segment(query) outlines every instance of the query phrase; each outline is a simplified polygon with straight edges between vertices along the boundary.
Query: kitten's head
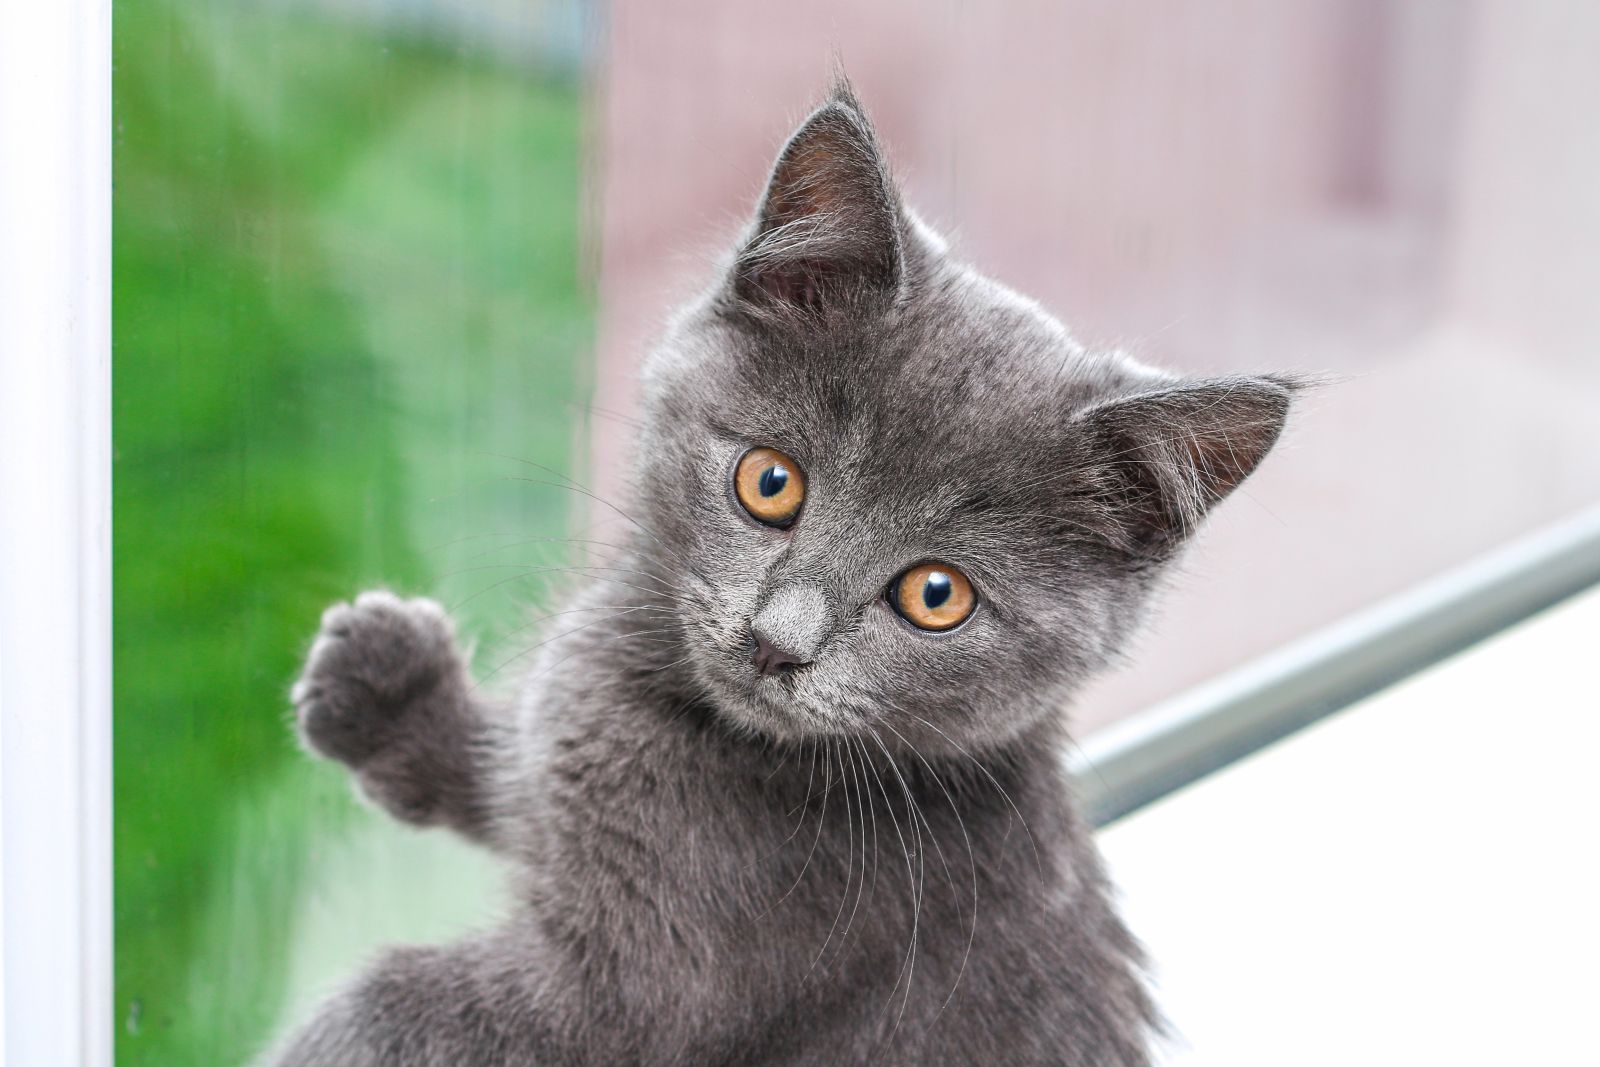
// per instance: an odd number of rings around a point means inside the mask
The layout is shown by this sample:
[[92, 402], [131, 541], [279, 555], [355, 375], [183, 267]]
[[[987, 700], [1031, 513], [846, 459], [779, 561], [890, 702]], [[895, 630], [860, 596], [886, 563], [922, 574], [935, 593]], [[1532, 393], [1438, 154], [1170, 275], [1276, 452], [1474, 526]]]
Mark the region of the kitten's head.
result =
[[685, 662], [726, 720], [769, 736], [794, 739], [847, 733], [938, 748], [998, 745], [1063, 709], [1074, 688], [1116, 654], [1163, 570], [1207, 511], [1251, 473], [1278, 437], [1290, 405], [1290, 386], [1276, 378], [1176, 379], [1116, 354], [1091, 356], [1039, 307], [951, 259], [943, 242], [903, 207], [872, 132], [854, 96], [842, 88], [801, 126], [781, 152], [754, 222], [717, 287], [681, 315], [646, 369], [648, 425], [639, 472], [648, 550], [678, 588]]

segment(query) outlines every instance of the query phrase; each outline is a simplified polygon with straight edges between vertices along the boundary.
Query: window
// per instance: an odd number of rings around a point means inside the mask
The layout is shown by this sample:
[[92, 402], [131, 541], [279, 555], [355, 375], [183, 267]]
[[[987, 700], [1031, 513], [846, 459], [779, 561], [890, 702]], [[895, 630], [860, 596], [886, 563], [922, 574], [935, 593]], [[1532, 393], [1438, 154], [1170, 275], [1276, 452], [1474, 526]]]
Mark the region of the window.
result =
[[561, 11], [532, 7], [157, 2], [120, 7], [116, 43], [115, 380], [116, 1034], [122, 1064], [239, 1063], [267, 1041], [283, 1018], [381, 942], [453, 932], [482, 915], [498, 883], [486, 859], [440, 835], [407, 834], [353, 805], [343, 771], [308, 761], [292, 742], [286, 694], [324, 606], [375, 584], [440, 598], [473, 634], [512, 636], [561, 573], [579, 496], [561, 484], [586, 449], [593, 303], [581, 262], [584, 86]]
[[742, 3], [597, 5], [577, 0], [144, 0], [111, 4], [72, 0], [0, 13], [0, 578], [0, 838], [5, 856], [3, 1041], [15, 1060], [142, 1064], [241, 1062], [376, 944], [439, 937], [494, 914], [498, 877], [464, 845], [396, 829], [353, 805], [343, 773], [302, 758], [289, 733], [286, 692], [323, 606], [377, 583], [442, 599], [481, 642], [480, 674], [513, 668], [527, 620], [619, 521], [602, 504], [626, 484], [636, 366], [673, 303], [696, 291], [755, 196], [777, 143], [824, 84], [835, 51], [873, 112], [913, 203], [982, 269], [1041, 299], [1092, 346], [1119, 346], [1184, 373], [1279, 369], [1324, 374], [1278, 454], [1218, 516], [1126, 669], [1084, 693], [1071, 713], [1091, 760], [1103, 758], [1106, 818], [1597, 578], [1599, 338], [1589, 307], [1600, 262], [1600, 143], [1592, 121], [1600, 15], [1501, 2], [1255, 1], [1219, 11], [1111, 6], [836, 4], [779, 11]]

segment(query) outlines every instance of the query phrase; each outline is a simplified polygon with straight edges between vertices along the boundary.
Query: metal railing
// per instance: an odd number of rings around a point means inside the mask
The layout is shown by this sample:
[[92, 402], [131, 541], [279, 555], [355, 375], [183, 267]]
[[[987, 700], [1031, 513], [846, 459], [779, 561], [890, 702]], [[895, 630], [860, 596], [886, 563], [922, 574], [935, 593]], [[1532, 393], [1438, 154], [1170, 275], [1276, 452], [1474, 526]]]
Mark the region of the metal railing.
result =
[[1464, 565], [1089, 737], [1068, 761], [1088, 817], [1099, 827], [1221, 768], [1600, 581], [1600, 507], [1595, 507]]

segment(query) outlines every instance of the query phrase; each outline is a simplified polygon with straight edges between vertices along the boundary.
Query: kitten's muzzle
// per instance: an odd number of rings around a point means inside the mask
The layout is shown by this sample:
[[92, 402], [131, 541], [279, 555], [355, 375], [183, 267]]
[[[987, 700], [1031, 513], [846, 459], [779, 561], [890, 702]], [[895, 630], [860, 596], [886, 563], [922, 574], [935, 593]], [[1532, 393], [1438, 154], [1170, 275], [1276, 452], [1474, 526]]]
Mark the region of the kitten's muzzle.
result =
[[771, 676], [790, 672], [812, 662], [830, 627], [830, 616], [826, 599], [818, 587], [808, 584], [790, 584], [776, 590], [756, 614], [750, 625], [750, 644], [753, 664], [762, 675]]

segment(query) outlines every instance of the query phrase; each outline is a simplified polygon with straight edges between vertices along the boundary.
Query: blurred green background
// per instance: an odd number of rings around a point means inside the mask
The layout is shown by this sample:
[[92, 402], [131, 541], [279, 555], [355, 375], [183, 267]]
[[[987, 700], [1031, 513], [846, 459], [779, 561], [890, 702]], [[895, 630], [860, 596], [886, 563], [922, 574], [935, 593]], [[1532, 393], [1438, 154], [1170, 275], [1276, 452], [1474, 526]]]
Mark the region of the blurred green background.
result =
[[382, 941], [438, 938], [493, 915], [499, 878], [483, 858], [441, 835], [406, 832], [355, 803], [342, 772], [304, 759], [291, 738], [286, 692], [324, 605], [373, 584], [441, 596], [475, 636], [507, 635], [542, 592], [513, 565], [547, 561], [524, 542], [569, 533], [570, 493], [528, 482], [518, 459], [571, 470], [591, 339], [592, 301], [579, 273], [581, 90], [572, 65], [473, 46], [465, 36], [307, 5], [196, 0], [119, 0], [115, 9], [115, 176], [114, 261], [116, 992], [118, 1064], [175, 1067], [247, 1063], [284, 1025]]

